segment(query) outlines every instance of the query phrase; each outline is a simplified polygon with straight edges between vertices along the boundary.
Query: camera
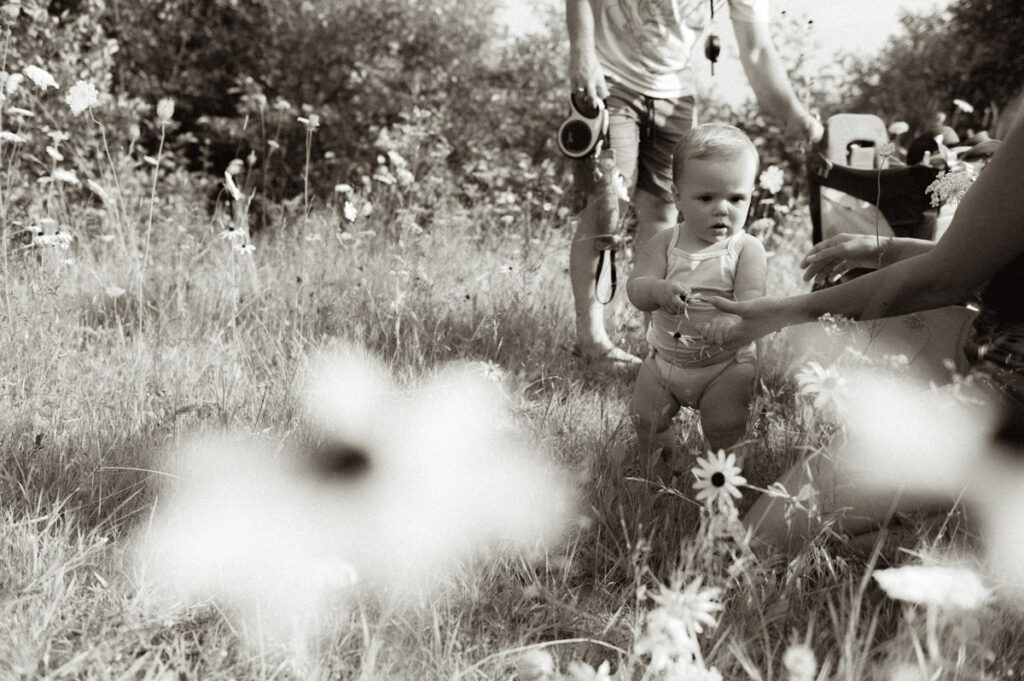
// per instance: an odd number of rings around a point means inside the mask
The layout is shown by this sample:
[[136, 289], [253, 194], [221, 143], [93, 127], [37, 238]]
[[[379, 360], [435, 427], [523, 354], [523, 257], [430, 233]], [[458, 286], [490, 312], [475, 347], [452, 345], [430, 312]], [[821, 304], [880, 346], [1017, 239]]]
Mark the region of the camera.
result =
[[594, 152], [599, 142], [608, 133], [608, 114], [603, 102], [598, 99], [592, 103], [583, 92], [577, 91], [570, 96], [570, 116], [559, 126], [557, 141], [560, 151], [568, 157], [576, 159], [585, 157]]

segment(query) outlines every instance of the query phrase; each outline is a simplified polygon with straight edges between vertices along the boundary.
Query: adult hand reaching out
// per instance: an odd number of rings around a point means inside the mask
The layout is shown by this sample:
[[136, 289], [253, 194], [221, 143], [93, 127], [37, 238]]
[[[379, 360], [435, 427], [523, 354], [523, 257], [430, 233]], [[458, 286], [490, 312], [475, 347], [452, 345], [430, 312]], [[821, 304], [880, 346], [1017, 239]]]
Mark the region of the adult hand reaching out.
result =
[[717, 338], [719, 344], [729, 348], [743, 346], [783, 327], [776, 309], [776, 299], [771, 297], [762, 297], [744, 301], [735, 301], [714, 295], [706, 300], [721, 312], [735, 315], [740, 321], [732, 321], [725, 335]]
[[879, 268], [883, 266], [882, 257], [890, 242], [888, 238], [879, 239], [873, 235], [863, 235], [840, 233], [815, 244], [800, 262], [800, 267], [804, 269], [803, 277], [804, 281], [814, 280], [816, 284], [823, 284], [854, 268]]

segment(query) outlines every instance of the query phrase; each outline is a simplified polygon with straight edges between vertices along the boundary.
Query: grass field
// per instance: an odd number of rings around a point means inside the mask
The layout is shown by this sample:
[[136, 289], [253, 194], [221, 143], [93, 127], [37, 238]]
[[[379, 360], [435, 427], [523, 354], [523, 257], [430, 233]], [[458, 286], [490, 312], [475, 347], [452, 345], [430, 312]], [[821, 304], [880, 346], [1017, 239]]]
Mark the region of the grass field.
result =
[[[551, 219], [542, 223], [498, 222], [492, 212], [445, 207], [426, 231], [384, 210], [350, 225], [336, 206], [286, 213], [244, 251], [203, 211], [162, 186], [148, 198], [123, 202], [64, 248], [5, 232], [0, 344], [0, 679], [576, 679], [845, 679], [1020, 679], [1024, 662], [1020, 615], [997, 599], [973, 610], [934, 609], [891, 601], [871, 578], [878, 556], [850, 557], [823, 539], [791, 559], [750, 556], [741, 544], [719, 537], [686, 479], [673, 489], [611, 475], [610, 456], [633, 446], [626, 412], [633, 375], [582, 363], [570, 354], [574, 333], [566, 267], [571, 226]], [[528, 557], [504, 552], [450, 569], [430, 598], [403, 598], [369, 587], [342, 592], [323, 620], [297, 638], [247, 638], [230, 608], [220, 601], [168, 603], [152, 597], [131, 566], [132, 536], [148, 523], [176, 445], [184, 438], [227, 430], [256, 435], [270, 452], [301, 450], [310, 437], [301, 404], [303, 367], [309, 357], [343, 340], [370, 349], [409, 390], [451, 360], [482, 363], [508, 394], [513, 421], [548, 459], [569, 474], [580, 500], [579, 516], [556, 543]], [[786, 339], [766, 342], [757, 407], [757, 451], [744, 472], [751, 484], [765, 487], [803, 453], [827, 447], [835, 427], [799, 393]], [[796, 211], [788, 235], [770, 261], [769, 292], [777, 295], [802, 291], [797, 262], [810, 241], [806, 214]], [[704, 625], [679, 640], [700, 643], [695, 652], [654, 638], [655, 614], [679, 606]], [[641, 352], [640, 319], [619, 294], [608, 313], [617, 339]], [[919, 563], [959, 551], [963, 541], [921, 535], [900, 560]], [[696, 418], [684, 412], [678, 432], [697, 455], [702, 446]], [[687, 666], [658, 665], [659, 656], [687, 658]], [[756, 493], [746, 489], [739, 508], [750, 506]]]

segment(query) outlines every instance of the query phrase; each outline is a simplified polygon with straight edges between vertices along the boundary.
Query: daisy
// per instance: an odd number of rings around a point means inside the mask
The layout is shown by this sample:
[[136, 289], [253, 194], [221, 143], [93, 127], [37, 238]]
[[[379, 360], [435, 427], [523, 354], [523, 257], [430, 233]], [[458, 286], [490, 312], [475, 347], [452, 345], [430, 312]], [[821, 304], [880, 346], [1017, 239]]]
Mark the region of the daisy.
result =
[[700, 576], [681, 589], [682, 574], [676, 573], [668, 587], [662, 585], [658, 593], [652, 594], [651, 599], [658, 605], [650, 614], [659, 612], [682, 628], [690, 638], [695, 641], [698, 634], [703, 633], [705, 627], [712, 628], [717, 625], [716, 613], [722, 609], [723, 605], [717, 601], [723, 591], [718, 587], [705, 587], [701, 584], [704, 578]]
[[65, 100], [74, 115], [79, 115], [97, 103], [98, 99], [98, 92], [94, 85], [83, 80], [79, 80], [69, 90]]
[[710, 508], [717, 501], [720, 509], [726, 510], [733, 505], [732, 498], [741, 498], [741, 493], [738, 488], [746, 484], [746, 480], [741, 474], [741, 468], [736, 465], [736, 457], [734, 453], [726, 454], [724, 450], [719, 451], [697, 459], [698, 465], [691, 470], [697, 481], [692, 485], [697, 491], [696, 498]]
[[810, 361], [804, 369], [797, 373], [796, 378], [799, 385], [799, 391], [804, 394], [813, 396], [814, 408], [823, 409], [834, 403], [846, 390], [846, 381], [833, 366], [824, 367], [816, 361]]

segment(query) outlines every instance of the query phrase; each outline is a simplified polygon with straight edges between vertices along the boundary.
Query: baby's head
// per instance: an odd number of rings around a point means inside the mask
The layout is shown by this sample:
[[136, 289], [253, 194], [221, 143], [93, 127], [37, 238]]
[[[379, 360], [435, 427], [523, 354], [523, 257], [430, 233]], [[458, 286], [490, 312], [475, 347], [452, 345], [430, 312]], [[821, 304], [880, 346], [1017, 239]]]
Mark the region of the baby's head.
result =
[[673, 155], [673, 181], [677, 206], [684, 221], [697, 238], [711, 243], [723, 240], [743, 227], [748, 212], [759, 163], [757, 150], [746, 134], [734, 126], [720, 123], [709, 123], [697, 126], [686, 133], [676, 145]]

